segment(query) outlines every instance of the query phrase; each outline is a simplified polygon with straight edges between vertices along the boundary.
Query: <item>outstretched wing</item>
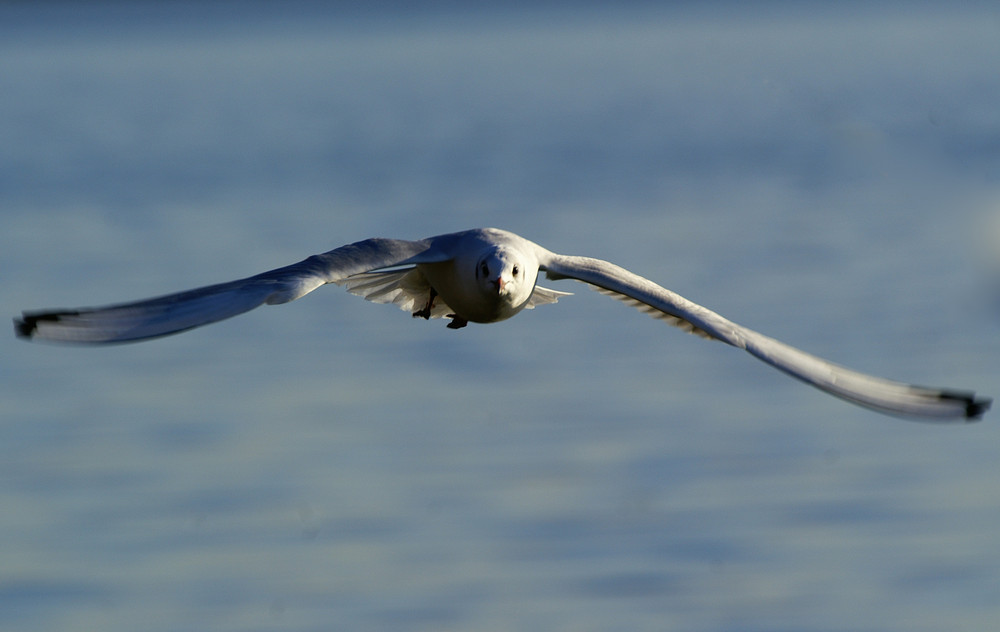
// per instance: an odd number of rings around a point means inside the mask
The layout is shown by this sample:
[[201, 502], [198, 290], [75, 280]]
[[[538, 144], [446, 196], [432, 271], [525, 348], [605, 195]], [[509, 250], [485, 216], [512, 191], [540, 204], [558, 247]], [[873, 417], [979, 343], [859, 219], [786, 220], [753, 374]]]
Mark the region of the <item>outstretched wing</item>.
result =
[[57, 342], [98, 344], [138, 341], [176, 333], [231, 317], [265, 304], [279, 304], [294, 300], [327, 283], [336, 282], [350, 276], [386, 267], [447, 260], [448, 256], [433, 247], [432, 240], [410, 241], [375, 238], [344, 246], [323, 254], [314, 255], [298, 263], [243, 279], [140, 301], [93, 308], [26, 311], [21, 318], [14, 321], [17, 335], [25, 338]]
[[546, 251], [539, 254], [540, 266], [550, 279], [571, 278], [594, 285], [604, 293], [614, 295], [655, 316], [662, 317], [686, 330], [745, 350], [761, 360], [786, 373], [831, 394], [857, 404], [890, 414], [937, 421], [976, 420], [990, 407], [991, 399], [977, 397], [971, 392], [918, 386], [888, 380], [857, 372], [827, 361], [735, 323], [652, 282], [606, 261], [582, 257], [557, 255]]

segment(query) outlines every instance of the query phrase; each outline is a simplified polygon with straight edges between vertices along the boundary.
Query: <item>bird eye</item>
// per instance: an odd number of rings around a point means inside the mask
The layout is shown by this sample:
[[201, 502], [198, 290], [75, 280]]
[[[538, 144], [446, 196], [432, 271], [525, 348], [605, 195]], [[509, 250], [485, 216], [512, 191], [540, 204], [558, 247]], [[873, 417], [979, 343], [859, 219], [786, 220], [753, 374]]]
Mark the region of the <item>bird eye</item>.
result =
[[513, 265], [512, 274], [515, 276], [517, 276], [519, 272], [519, 268], [516, 264], [514, 267]]
[[480, 271], [483, 277], [488, 278], [489, 276], [489, 270], [488, 265], [484, 262], [482, 263], [481, 264]]

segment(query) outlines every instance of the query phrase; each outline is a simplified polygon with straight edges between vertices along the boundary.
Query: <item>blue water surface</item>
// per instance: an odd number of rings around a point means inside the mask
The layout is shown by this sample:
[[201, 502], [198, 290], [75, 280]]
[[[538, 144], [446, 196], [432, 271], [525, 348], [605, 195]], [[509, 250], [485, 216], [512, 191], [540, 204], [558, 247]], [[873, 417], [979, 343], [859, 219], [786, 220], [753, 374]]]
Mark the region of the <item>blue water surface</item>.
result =
[[[131, 300], [254, 274], [369, 236], [416, 238], [488, 224], [513, 230], [556, 251], [608, 258], [762, 332], [859, 369], [902, 380], [1000, 393], [1000, 186], [1000, 12], [992, 4], [702, 3], [688, 5], [532, 3], [493, 5], [381, 3], [72, 3], [0, 4], [0, 273], [5, 311]], [[922, 631], [991, 629], [1000, 618], [1000, 476], [996, 420], [946, 428], [886, 418], [823, 395], [730, 348], [682, 333], [569, 281], [550, 285], [576, 294], [503, 323], [454, 331], [331, 289], [179, 336], [136, 345], [83, 349], [28, 344], [8, 335], [0, 342], [0, 626], [12, 630], [451, 630]]]

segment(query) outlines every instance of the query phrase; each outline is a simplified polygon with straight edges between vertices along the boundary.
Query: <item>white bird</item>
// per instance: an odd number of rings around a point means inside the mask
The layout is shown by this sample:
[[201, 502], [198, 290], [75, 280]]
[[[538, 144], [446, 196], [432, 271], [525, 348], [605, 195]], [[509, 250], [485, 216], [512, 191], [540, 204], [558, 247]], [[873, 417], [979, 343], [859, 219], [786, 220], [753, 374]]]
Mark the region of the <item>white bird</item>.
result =
[[298, 263], [243, 279], [135, 302], [92, 308], [27, 311], [14, 323], [17, 336], [54, 342], [99, 344], [137, 341], [172, 334], [241, 314], [263, 304], [278, 304], [292, 301], [328, 283], [343, 285], [351, 292], [378, 303], [391, 303], [424, 319], [448, 316], [450, 328], [462, 328], [469, 322], [490, 323], [508, 319], [523, 309], [554, 302], [566, 294], [535, 285], [540, 271], [550, 280], [571, 279], [581, 281], [685, 330], [742, 349], [778, 369], [835, 396], [884, 413], [935, 421], [976, 420], [990, 407], [991, 399], [977, 397], [973, 392], [917, 386], [874, 377], [839, 366], [737, 324], [646, 279], [604, 260], [556, 254], [518, 235], [488, 227], [412, 241], [373, 238], [310, 257]]

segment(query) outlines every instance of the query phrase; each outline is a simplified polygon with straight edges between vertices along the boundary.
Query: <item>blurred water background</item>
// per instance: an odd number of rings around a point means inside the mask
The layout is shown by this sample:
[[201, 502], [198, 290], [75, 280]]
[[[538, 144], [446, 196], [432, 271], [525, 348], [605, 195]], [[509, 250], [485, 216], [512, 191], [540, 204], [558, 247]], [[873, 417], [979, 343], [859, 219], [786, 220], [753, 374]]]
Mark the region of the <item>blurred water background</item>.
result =
[[[326, 2], [0, 3], [0, 272], [4, 312], [129, 300], [247, 276], [370, 236], [414, 238], [486, 225], [511, 229], [556, 251], [608, 258], [753, 328], [855, 368], [903, 380], [1000, 393], [1000, 221], [1000, 12], [994, 3], [429, 3]], [[0, 624], [4, 630], [542, 630], [921, 631], [992, 629], [1000, 618], [998, 412], [974, 426], [939, 427], [881, 417], [809, 389], [730, 348], [688, 336], [573, 283], [556, 283], [577, 294], [500, 324], [453, 331], [331, 289], [177, 337], [113, 348], [75, 349], [0, 339]]]

